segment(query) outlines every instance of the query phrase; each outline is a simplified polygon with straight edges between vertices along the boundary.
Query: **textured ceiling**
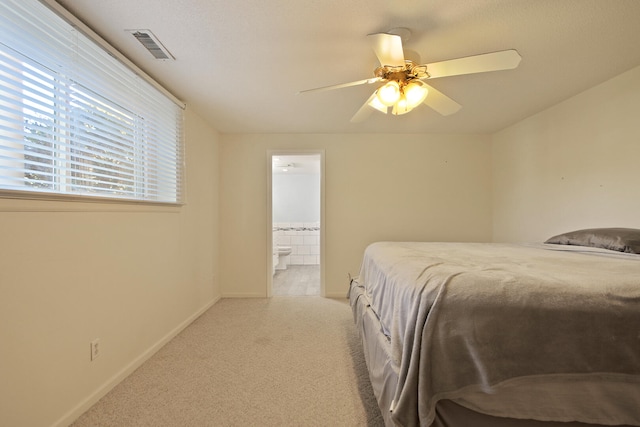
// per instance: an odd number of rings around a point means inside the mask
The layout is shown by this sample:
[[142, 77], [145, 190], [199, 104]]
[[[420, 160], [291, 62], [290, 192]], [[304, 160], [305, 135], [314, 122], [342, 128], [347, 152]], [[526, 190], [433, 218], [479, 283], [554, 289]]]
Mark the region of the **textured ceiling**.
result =
[[[640, 1], [636, 0], [201, 0], [57, 0], [61, 4], [168, 89], [222, 133], [493, 133], [640, 64]], [[420, 54], [422, 64], [505, 49], [516, 49], [523, 58], [518, 69], [429, 80], [429, 84], [464, 106], [455, 114], [445, 118], [424, 105], [404, 116], [384, 115], [375, 111], [366, 122], [354, 124], [348, 121], [375, 89], [375, 84], [297, 95], [299, 90], [369, 78], [378, 64], [365, 35], [398, 27], [408, 27], [413, 35], [403, 46]], [[150, 29], [177, 59], [172, 62], [155, 60], [126, 29]]]

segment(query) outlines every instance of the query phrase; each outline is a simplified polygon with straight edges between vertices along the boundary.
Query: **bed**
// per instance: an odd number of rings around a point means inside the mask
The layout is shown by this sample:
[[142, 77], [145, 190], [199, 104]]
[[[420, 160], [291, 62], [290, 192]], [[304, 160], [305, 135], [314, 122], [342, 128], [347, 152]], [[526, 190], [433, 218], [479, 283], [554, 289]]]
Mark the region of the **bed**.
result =
[[348, 296], [362, 344], [373, 389], [387, 426], [475, 427], [627, 425], [640, 426], [640, 254], [640, 230], [618, 229], [599, 229], [578, 231], [578, 240], [570, 233], [553, 237], [543, 244], [395, 242], [377, 242], [366, 247], [359, 275], [350, 280]]

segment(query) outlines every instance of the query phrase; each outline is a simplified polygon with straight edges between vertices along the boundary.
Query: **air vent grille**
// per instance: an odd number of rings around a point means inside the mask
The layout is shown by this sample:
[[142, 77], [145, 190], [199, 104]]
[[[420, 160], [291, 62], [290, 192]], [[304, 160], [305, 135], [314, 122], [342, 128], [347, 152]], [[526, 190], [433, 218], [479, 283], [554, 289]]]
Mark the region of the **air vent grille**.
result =
[[175, 59], [171, 53], [167, 50], [153, 33], [149, 30], [127, 30], [158, 60], [173, 60]]

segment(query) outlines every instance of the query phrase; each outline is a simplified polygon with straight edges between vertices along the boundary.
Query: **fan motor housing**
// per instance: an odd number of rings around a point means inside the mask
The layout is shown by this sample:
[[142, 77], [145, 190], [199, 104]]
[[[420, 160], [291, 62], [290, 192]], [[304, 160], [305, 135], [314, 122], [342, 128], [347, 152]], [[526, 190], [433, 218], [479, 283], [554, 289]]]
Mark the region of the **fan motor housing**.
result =
[[399, 82], [401, 84], [405, 84], [409, 81], [418, 78], [428, 78], [429, 74], [427, 73], [426, 66], [422, 65], [417, 66], [411, 61], [407, 60], [404, 67], [397, 66], [393, 67], [389, 66], [385, 66], [379, 67], [374, 70], [374, 75], [379, 78], [391, 81], [392, 80]]

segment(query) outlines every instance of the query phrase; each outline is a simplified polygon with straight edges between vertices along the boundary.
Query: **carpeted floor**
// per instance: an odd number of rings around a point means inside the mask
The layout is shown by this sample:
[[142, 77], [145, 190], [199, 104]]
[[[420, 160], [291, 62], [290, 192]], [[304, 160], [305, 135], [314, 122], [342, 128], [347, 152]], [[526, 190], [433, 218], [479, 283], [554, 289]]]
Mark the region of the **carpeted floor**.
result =
[[222, 299], [78, 419], [73, 426], [309, 426], [384, 426], [372, 392], [359, 339], [347, 301], [312, 297], [284, 297], [268, 299]]

